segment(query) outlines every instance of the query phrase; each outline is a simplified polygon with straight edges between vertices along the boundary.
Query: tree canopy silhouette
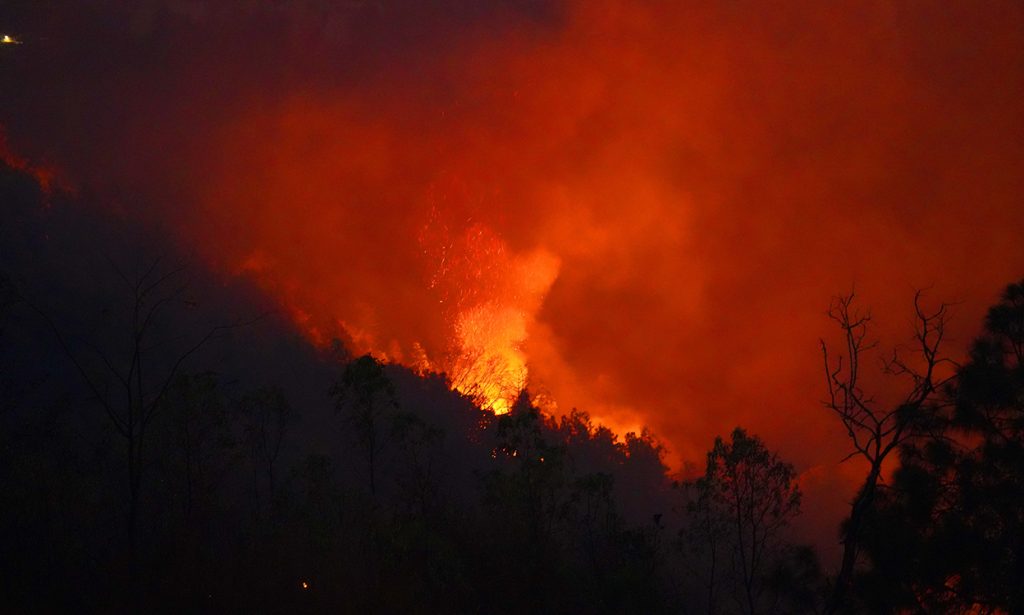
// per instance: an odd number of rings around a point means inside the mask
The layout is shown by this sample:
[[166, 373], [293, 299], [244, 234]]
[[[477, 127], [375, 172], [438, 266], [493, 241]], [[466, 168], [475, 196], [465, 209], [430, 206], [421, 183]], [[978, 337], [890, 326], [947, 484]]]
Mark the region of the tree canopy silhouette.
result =
[[801, 492], [795, 482], [795, 469], [766, 448], [762, 440], [737, 427], [727, 441], [719, 436], [708, 454], [704, 475], [690, 484], [696, 495], [688, 505], [690, 540], [705, 559], [707, 606], [710, 613], [731, 611], [730, 605], [749, 615], [773, 610], [776, 600], [768, 600], [769, 573], [777, 567], [786, 554], [786, 541], [782, 532], [800, 512]]
[[858, 457], [868, 465], [867, 475], [852, 503], [850, 513], [842, 528], [843, 553], [840, 568], [835, 578], [832, 592], [826, 604], [826, 612], [833, 613], [843, 609], [855, 574], [866, 520], [874, 511], [877, 489], [886, 460], [903, 444], [912, 442], [931, 428], [943, 386], [953, 378], [952, 370], [948, 375], [942, 371], [953, 362], [942, 353], [949, 308], [943, 303], [930, 312], [923, 305], [923, 295], [919, 290], [914, 297], [914, 328], [909, 345], [895, 348], [883, 363], [883, 373], [906, 382], [905, 391], [897, 402], [886, 404], [864, 389], [861, 369], [867, 355], [878, 344], [870, 336], [871, 312], [857, 307], [854, 292], [835, 298], [829, 308], [828, 314], [842, 332], [844, 353], [832, 357], [825, 341], [821, 341], [828, 397], [824, 405], [843, 423], [853, 449], [846, 458]]
[[932, 432], [924, 439], [907, 443], [901, 451], [901, 467], [896, 471], [891, 486], [883, 490], [877, 512], [871, 517], [866, 548], [872, 565], [860, 581], [862, 593], [870, 608], [902, 608], [939, 612], [1017, 612], [1024, 609], [1024, 280], [1006, 287], [1000, 302], [989, 309], [983, 333], [973, 342], [968, 361], [958, 370], [956, 379], [946, 391], [947, 402]]

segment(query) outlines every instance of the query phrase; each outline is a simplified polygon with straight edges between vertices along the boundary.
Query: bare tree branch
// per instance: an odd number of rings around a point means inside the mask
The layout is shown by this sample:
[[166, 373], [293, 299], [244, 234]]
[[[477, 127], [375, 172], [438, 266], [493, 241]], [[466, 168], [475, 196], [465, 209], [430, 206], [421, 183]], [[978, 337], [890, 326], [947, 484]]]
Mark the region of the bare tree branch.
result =
[[837, 416], [847, 430], [853, 450], [841, 460], [846, 461], [859, 455], [869, 463], [869, 472], [851, 507], [851, 514], [846, 523], [842, 564], [826, 608], [826, 613], [835, 613], [841, 604], [852, 579], [858, 555], [861, 529], [865, 518], [873, 508], [876, 491], [880, 483], [883, 463], [894, 450], [925, 433], [928, 421], [922, 420], [937, 408], [935, 396], [951, 377], [937, 377], [936, 370], [943, 366], [957, 364], [941, 354], [949, 317], [949, 304], [942, 303], [932, 312], [923, 306], [923, 290], [915, 292], [913, 307], [914, 323], [910, 346], [893, 348], [890, 359], [882, 361], [882, 374], [908, 380], [909, 386], [901, 402], [887, 408], [881, 407], [860, 386], [860, 365], [866, 353], [877, 346], [877, 341], [868, 341], [871, 312], [856, 309], [854, 292], [834, 298], [826, 313], [842, 332], [846, 353], [832, 360], [826, 342], [821, 341], [827, 397], [823, 404]]

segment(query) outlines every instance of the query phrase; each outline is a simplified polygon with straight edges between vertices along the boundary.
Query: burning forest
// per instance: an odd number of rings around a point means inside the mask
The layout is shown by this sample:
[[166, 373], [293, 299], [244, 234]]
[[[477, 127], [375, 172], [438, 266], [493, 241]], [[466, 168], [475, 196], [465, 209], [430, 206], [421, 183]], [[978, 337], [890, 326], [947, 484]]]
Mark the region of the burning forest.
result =
[[12, 0], [0, 5], [0, 475], [3, 487], [1, 610], [13, 612], [738, 613], [1012, 613], [1024, 609], [1024, 363], [1023, 140], [1024, 10], [1015, 1], [978, 4], [533, 0], [158, 0], [79, 3]]

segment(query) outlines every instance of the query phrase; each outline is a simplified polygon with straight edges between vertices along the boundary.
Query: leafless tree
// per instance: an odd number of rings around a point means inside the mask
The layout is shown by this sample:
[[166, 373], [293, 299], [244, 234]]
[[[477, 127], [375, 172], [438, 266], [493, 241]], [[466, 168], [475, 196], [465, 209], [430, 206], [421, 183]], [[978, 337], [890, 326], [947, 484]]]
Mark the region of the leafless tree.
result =
[[193, 513], [202, 512], [223, 471], [217, 459], [235, 446], [230, 434], [230, 418], [222, 397], [217, 375], [212, 372], [180, 373], [165, 398], [165, 408], [159, 414], [167, 414], [174, 444], [176, 461], [180, 464], [182, 499], [182, 511], [186, 522], [192, 521]]
[[914, 299], [914, 332], [909, 344], [896, 347], [889, 358], [881, 362], [881, 372], [904, 381], [905, 391], [895, 403], [883, 404], [862, 387], [861, 369], [867, 354], [879, 344], [869, 337], [872, 312], [856, 307], [855, 292], [833, 298], [827, 315], [841, 329], [846, 353], [833, 354], [823, 339], [821, 343], [828, 397], [823, 404], [843, 423], [854, 450], [842, 460], [859, 457], [868, 462], [868, 473], [851, 505], [851, 511], [843, 530], [843, 554], [840, 568], [826, 606], [826, 613], [835, 613], [844, 603], [856, 566], [864, 523], [873, 508], [884, 462], [892, 452], [924, 432], [940, 402], [938, 394], [955, 372], [955, 362], [941, 354], [949, 315], [949, 305], [944, 302], [931, 312], [923, 306], [923, 293], [917, 290]]
[[296, 417], [283, 392], [279, 388], [265, 387], [247, 394], [239, 402], [243, 422], [244, 440], [253, 467], [254, 477], [253, 487], [254, 511], [258, 517], [261, 509], [260, 502], [260, 484], [264, 483], [266, 487], [268, 506], [273, 503], [276, 493], [275, 468], [288, 432]]
[[186, 310], [197, 306], [189, 297], [190, 283], [187, 266], [165, 267], [161, 258], [154, 258], [139, 273], [130, 275], [111, 262], [118, 281], [127, 295], [126, 309], [115, 309], [111, 328], [91, 335], [69, 335], [37, 301], [22, 298], [44, 320], [95, 400], [102, 408], [124, 444], [128, 484], [128, 509], [126, 531], [134, 561], [136, 536], [145, 463], [147, 430], [186, 363], [221, 332], [245, 325], [252, 321], [208, 326], [193, 334], [173, 332], [163, 320], [174, 308]]

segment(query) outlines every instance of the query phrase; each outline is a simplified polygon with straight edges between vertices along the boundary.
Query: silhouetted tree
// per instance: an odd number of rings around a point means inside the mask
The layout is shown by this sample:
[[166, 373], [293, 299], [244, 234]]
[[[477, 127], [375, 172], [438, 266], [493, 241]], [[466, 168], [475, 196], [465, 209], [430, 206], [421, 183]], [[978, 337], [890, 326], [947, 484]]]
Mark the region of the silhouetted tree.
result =
[[[17, 300], [16, 294], [13, 283], [10, 279], [8, 275], [0, 270], [0, 318], [5, 317], [11, 306], [15, 304]], [[0, 327], [0, 336], [4, 330]]]
[[155, 486], [142, 495], [143, 511], [140, 534], [146, 548], [142, 563], [148, 569], [147, 598], [158, 585], [176, 586], [180, 589], [174, 604], [187, 604], [217, 590], [219, 524], [224, 514], [232, 508], [232, 499], [225, 496], [238, 469], [237, 441], [232, 418], [219, 377], [213, 372], [205, 371], [196, 373], [179, 373], [165, 396], [147, 435], [148, 446], [146, 476], [147, 483]]
[[439, 455], [439, 446], [444, 436], [443, 432], [412, 413], [399, 413], [394, 418], [393, 432], [399, 457], [396, 470], [396, 482], [399, 488], [399, 495], [407, 512], [421, 518], [426, 518], [437, 505], [438, 493], [437, 475], [444, 461]]
[[843, 526], [843, 553], [840, 568], [826, 606], [826, 612], [833, 613], [842, 608], [855, 573], [865, 521], [873, 509], [884, 462], [893, 451], [927, 431], [932, 425], [940, 390], [953, 374], [945, 375], [942, 370], [953, 362], [941, 354], [949, 308], [945, 303], [929, 313], [923, 306], [921, 291], [914, 295], [915, 328], [910, 347], [897, 347], [884, 365], [885, 374], [908, 380], [909, 386], [901, 400], [893, 405], [882, 405], [862, 388], [861, 367], [866, 355], [878, 343], [868, 338], [871, 313], [856, 307], [853, 292], [833, 299], [828, 314], [841, 330], [846, 352], [833, 359], [825, 342], [821, 341], [828, 395], [824, 405], [839, 418], [847, 432], [854, 449], [844, 460], [859, 456], [868, 464], [868, 473], [852, 503], [850, 514]]
[[220, 389], [217, 375], [211, 372], [201, 372], [194, 374], [181, 374], [176, 378], [164, 400], [168, 420], [175, 449], [175, 460], [180, 466], [183, 515], [187, 521], [191, 518], [198, 503], [205, 504], [218, 485], [220, 476], [224, 471], [225, 460], [218, 458], [226, 455], [235, 445], [231, 432], [230, 417]]
[[699, 479], [695, 482], [683, 485], [684, 489], [696, 487], [694, 499], [687, 503], [686, 511], [688, 524], [680, 531], [681, 545], [684, 549], [690, 572], [702, 581], [708, 613], [714, 615], [718, 612], [719, 590], [723, 584], [721, 571], [727, 556], [727, 541], [730, 533], [731, 519], [720, 511], [712, 500], [713, 492], [705, 483], [705, 479]]
[[260, 482], [266, 484], [267, 505], [272, 506], [277, 493], [275, 470], [285, 439], [292, 424], [297, 419], [282, 390], [275, 387], [263, 387], [244, 395], [237, 405], [241, 416], [244, 443], [248, 452], [254, 473], [253, 482], [254, 509], [258, 516], [260, 509]]
[[136, 571], [136, 534], [143, 481], [147, 459], [147, 436], [154, 417], [163, 406], [164, 399], [185, 363], [221, 331], [241, 325], [217, 325], [195, 334], [183, 342], [180, 334], [168, 332], [162, 322], [170, 309], [187, 310], [195, 305], [188, 295], [189, 285], [186, 266], [166, 268], [160, 258], [153, 258], [145, 268], [136, 274], [125, 274], [117, 265], [111, 264], [125, 294], [126, 305], [109, 307], [102, 319], [108, 327], [97, 326], [92, 340], [84, 336], [72, 339], [37, 302], [24, 298], [25, 302], [45, 320], [63, 350], [123, 441], [128, 481], [128, 498], [126, 530], [130, 546], [133, 575]]
[[368, 484], [371, 494], [376, 498], [378, 473], [382, 455], [393, 439], [395, 425], [394, 421], [398, 405], [393, 384], [385, 373], [383, 363], [368, 354], [351, 361], [345, 368], [340, 380], [331, 387], [330, 393], [334, 400], [336, 409], [345, 413], [346, 419], [353, 430], [367, 469]]
[[705, 475], [691, 484], [697, 495], [689, 507], [692, 531], [705, 542], [704, 551], [708, 559], [708, 607], [711, 614], [718, 611], [718, 598], [715, 592], [719, 565], [727, 575], [725, 587], [745, 612], [753, 615], [762, 608], [768, 583], [766, 575], [779, 560], [784, 544], [781, 532], [799, 512], [801, 493], [794, 481], [795, 473], [792, 466], [767, 449], [759, 438], [748, 435], [743, 429], [735, 428], [728, 443], [719, 436], [708, 454]]
[[567, 472], [564, 446], [545, 437], [543, 420], [538, 409], [531, 404], [527, 393], [523, 392], [507, 414], [498, 417], [495, 449], [491, 452], [497, 461], [496, 468], [483, 477], [485, 503], [493, 517], [501, 520], [501, 531], [508, 537], [507, 548], [513, 565], [533, 574], [525, 577], [538, 584], [536, 608], [543, 608], [543, 586], [549, 586], [553, 580], [538, 573], [543, 568], [557, 569], [553, 560], [557, 555], [553, 533], [569, 496], [566, 488]]
[[[0, 345], [4, 342], [4, 335], [8, 313], [17, 302], [17, 295], [13, 283], [8, 276], [2, 271], [0, 271]], [[9, 388], [5, 366], [0, 365], [0, 413], [6, 411], [8, 405], [12, 402], [13, 395]]]
[[820, 613], [824, 586], [823, 575], [817, 553], [812, 547], [805, 545], [787, 545], [766, 575], [766, 586], [772, 598], [768, 612], [792, 614], [805, 613]]
[[891, 488], [883, 491], [877, 512], [871, 520], [866, 547], [872, 566], [861, 582], [861, 594], [868, 607], [919, 609], [931, 612], [1016, 612], [1024, 610], [1024, 281], [1008, 286], [1000, 302], [988, 311], [983, 334], [973, 343], [968, 362], [960, 368], [948, 393], [953, 409], [940, 414], [940, 425], [921, 441], [908, 443], [901, 452], [902, 466], [895, 474]]

